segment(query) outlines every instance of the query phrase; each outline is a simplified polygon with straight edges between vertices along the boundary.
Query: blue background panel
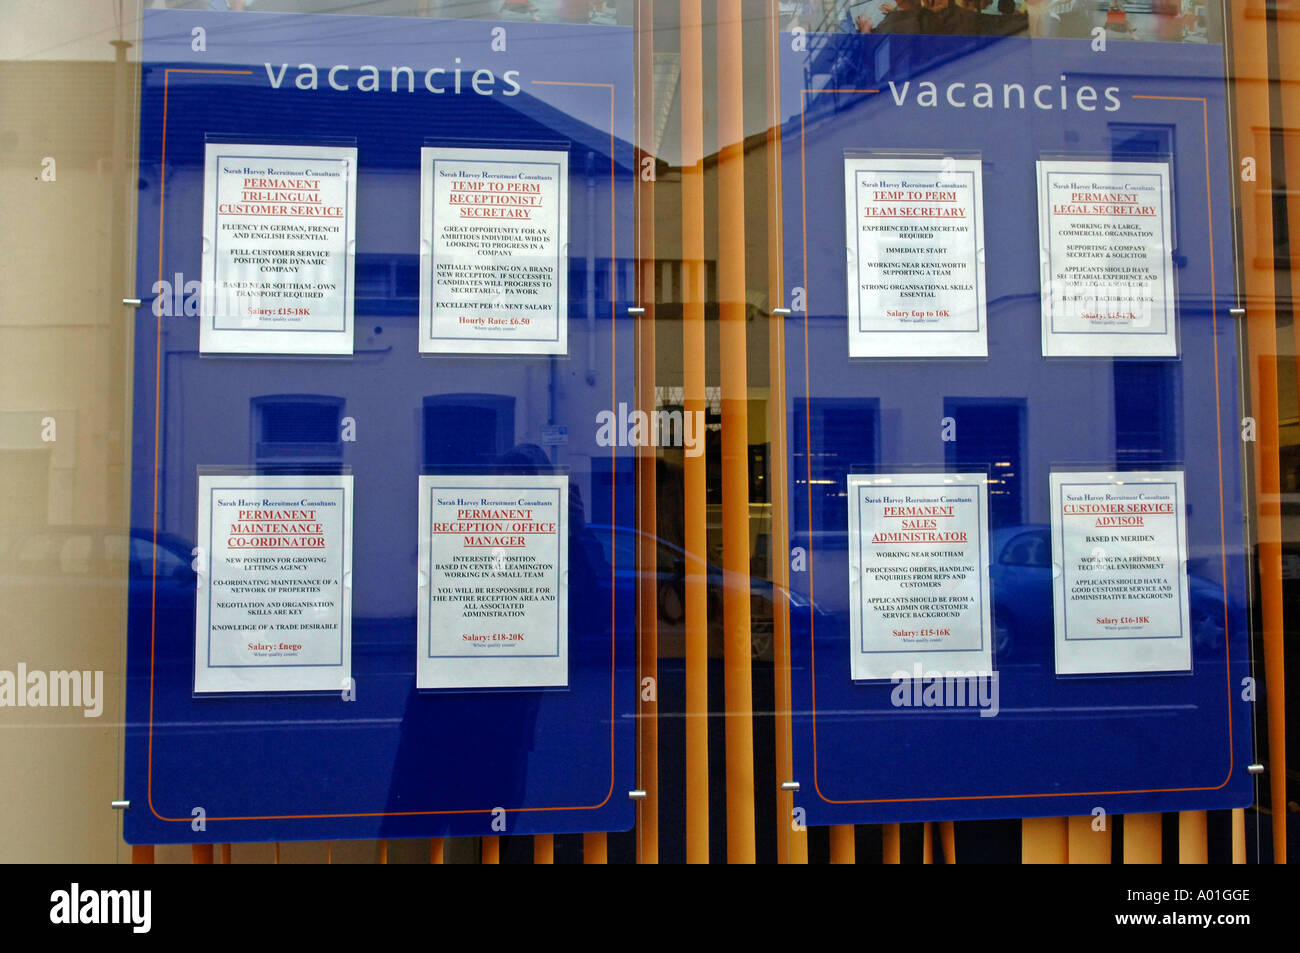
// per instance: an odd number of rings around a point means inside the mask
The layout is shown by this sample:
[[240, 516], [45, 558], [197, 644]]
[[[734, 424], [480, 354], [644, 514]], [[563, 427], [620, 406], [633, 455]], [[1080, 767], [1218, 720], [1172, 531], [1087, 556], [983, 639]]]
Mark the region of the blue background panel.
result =
[[[493, 52], [489, 22], [149, 10], [143, 27], [138, 286], [145, 301], [136, 318], [132, 511], [135, 543], [145, 550], [130, 598], [125, 836], [132, 844], [491, 834], [492, 808], [504, 808], [510, 834], [627, 829], [633, 821], [634, 753], [633, 584], [617, 556], [619, 539], [633, 532], [634, 477], [631, 451], [596, 445], [596, 413], [632, 399], [632, 128], [632, 32], [619, 28], [509, 23], [506, 52]], [[355, 476], [353, 574], [353, 702], [336, 695], [194, 696], [193, 685], [195, 578], [189, 567], [197, 522], [198, 471], [209, 466], [269, 473], [351, 472]], [[355, 354], [341, 358], [199, 355], [197, 308], [183, 303], [200, 278], [204, 144], [209, 140], [357, 146]], [[570, 475], [569, 686], [557, 691], [417, 692], [415, 686], [417, 588], [417, 481], [420, 474], [554, 473]], [[470, 146], [569, 149], [569, 354], [561, 356], [420, 356], [418, 351], [420, 148], [430, 142]], [[482, 67], [498, 76], [492, 96], [473, 93], [470, 76]], [[410, 66], [415, 89], [391, 88], [391, 69]], [[379, 70], [378, 90], [358, 89], [363, 64]], [[424, 88], [425, 72], [445, 68], [443, 94]], [[300, 89], [295, 79], [316, 64], [319, 89]], [[326, 71], [339, 64], [349, 89], [330, 89]], [[195, 27], [206, 30], [206, 52], [190, 48]], [[206, 831], [191, 830], [195, 807], [206, 814]], [[505, 97], [508, 70], [520, 93]], [[349, 417], [356, 441], [340, 438]]]
[[[786, 295], [802, 287], [807, 309], [788, 318], [785, 336], [793, 545], [808, 549], [808, 572], [793, 572], [792, 645], [795, 771], [808, 824], [987, 818], [1236, 807], [1251, 801], [1251, 713], [1240, 687], [1249, 670], [1238, 365], [1231, 183], [1221, 46], [1115, 42], [1101, 54], [1085, 41], [892, 36], [816, 36], [798, 53], [785, 37], [781, 75]], [[855, 683], [850, 679], [846, 475], [915, 468], [989, 472], [990, 576], [1000, 712], [982, 719], [977, 708], [895, 708], [890, 682]], [[846, 150], [894, 150], [982, 157], [989, 355], [983, 359], [849, 359], [847, 352], [843, 163]], [[1186, 471], [1192, 673], [1060, 678], [1054, 672], [1049, 476], [1054, 469], [1169, 469]], [[1035, 160], [1065, 155], [1085, 159], [1169, 160], [1172, 171], [1174, 270], [1182, 350], [1178, 359], [1042, 358]], [[980, 81], [993, 87], [993, 108], [975, 108], [971, 101]], [[1023, 87], [1026, 105], [1003, 100], [1007, 83]], [[1096, 109], [1080, 109], [1077, 90], [1094, 87]], [[917, 101], [925, 81], [936, 84], [937, 105]], [[955, 422], [956, 441], [941, 440], [942, 419]]]

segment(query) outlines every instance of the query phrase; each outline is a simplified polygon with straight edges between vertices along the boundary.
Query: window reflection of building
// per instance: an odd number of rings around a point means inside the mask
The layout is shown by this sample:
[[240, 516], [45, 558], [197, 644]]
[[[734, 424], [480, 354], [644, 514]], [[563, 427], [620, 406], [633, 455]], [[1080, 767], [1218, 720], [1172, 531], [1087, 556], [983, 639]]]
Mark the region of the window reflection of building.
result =
[[[811, 501], [812, 526], [827, 528], [847, 527], [848, 513], [847, 477], [850, 472], [860, 472], [874, 468], [879, 458], [879, 403], [878, 399], [826, 398], [796, 403], [792, 436], [794, 484], [796, 499], [807, 493]], [[800, 526], [802, 507], [795, 506], [797, 528], [806, 530], [807, 526]]]
[[1169, 464], [1179, 460], [1180, 434], [1175, 366], [1169, 363], [1116, 361], [1113, 366], [1115, 455], [1119, 466], [1143, 464]]
[[[1111, 158], [1116, 161], [1151, 160], [1168, 161], [1170, 168], [1170, 188], [1172, 196], [1178, 196], [1180, 192], [1176, 165], [1174, 161], [1176, 141], [1176, 129], [1174, 125], [1154, 124], [1111, 123], [1109, 127], [1111, 135]], [[1179, 245], [1179, 237], [1177, 208], [1175, 207], [1170, 223], [1173, 251], [1176, 256]]]
[[288, 465], [303, 467], [331, 466], [341, 463], [343, 456], [342, 424], [344, 400], [339, 397], [311, 395], [279, 395], [253, 398], [251, 431], [253, 435], [252, 460], [258, 468]]
[[1022, 399], [981, 398], [946, 398], [943, 413], [955, 422], [956, 439], [945, 444], [945, 461], [951, 470], [988, 470], [988, 496], [990, 525], [994, 527], [1022, 524], [1024, 509], [1024, 454], [1026, 401]]
[[507, 395], [462, 393], [430, 396], [423, 399], [423, 458], [425, 469], [432, 470], [490, 468], [513, 446], [515, 431], [515, 398]]
[[5, 474], [6, 492], [0, 496], [0, 526], [44, 524], [48, 519], [51, 451], [47, 449], [0, 447], [0, 466]]

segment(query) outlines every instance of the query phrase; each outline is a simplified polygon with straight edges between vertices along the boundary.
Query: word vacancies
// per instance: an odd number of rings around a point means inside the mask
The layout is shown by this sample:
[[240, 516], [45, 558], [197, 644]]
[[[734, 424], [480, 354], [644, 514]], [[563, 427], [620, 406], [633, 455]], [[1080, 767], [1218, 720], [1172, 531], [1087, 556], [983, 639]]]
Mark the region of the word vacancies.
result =
[[[1039, 110], [1068, 110], [1072, 100], [1075, 108], [1088, 112], [1097, 111], [1099, 94], [1093, 85], [1080, 85], [1072, 91], [1068, 86], [1066, 74], [1061, 74], [1059, 88], [1049, 84], [1038, 85], [1030, 92], [1020, 83], [1004, 83], [1001, 87], [1001, 109], [1024, 109], [1029, 101]], [[996, 108], [997, 98], [993, 85], [985, 82], [970, 83], [954, 82], [946, 85], [942, 101], [955, 108], [972, 107], [982, 109]], [[922, 81], [917, 84], [914, 102], [920, 107], [936, 107], [941, 101], [939, 87], [932, 81]], [[896, 106], [903, 106], [908, 103], [912, 82], [908, 81], [899, 85], [890, 80], [889, 88]], [[1118, 87], [1110, 86], [1100, 92], [1107, 102], [1103, 111], [1112, 112], [1121, 109], [1121, 101], [1116, 95]]]
[[[293, 76], [286, 76], [289, 65], [283, 62], [277, 70], [267, 61], [264, 65], [269, 84], [277, 90], [289, 79], [297, 89], [313, 90], [319, 89], [322, 70], [328, 87], [338, 91], [346, 91], [353, 88], [365, 92], [378, 92], [382, 88], [380, 67], [363, 65], [354, 69], [345, 63], [323, 68], [311, 63], [299, 63]], [[452, 68], [434, 67], [423, 71], [423, 87], [432, 94], [471, 92], [483, 96], [493, 96], [499, 89], [503, 96], [517, 96], [521, 90], [517, 70], [505, 70], [499, 78], [492, 69], [480, 68], [472, 71], [460, 68], [461, 59], [457, 57]], [[416, 76], [421, 70], [397, 65], [389, 70], [389, 91], [397, 92], [404, 87], [406, 92], [415, 92]]]
[[51, 893], [50, 922], [54, 924], [130, 924], [134, 933], [148, 933], [151, 928], [151, 891], [147, 889], [119, 890], [82, 890], [77, 882], [73, 882], [68, 890], [58, 890]]
[[84, 717], [97, 719], [103, 712], [103, 671], [28, 671], [25, 663], [19, 663], [16, 671], [0, 670], [0, 707], [39, 707], [82, 708]]
[[617, 412], [603, 409], [594, 417], [597, 425], [596, 442], [601, 447], [682, 447], [686, 457], [698, 457], [703, 452], [704, 412], [698, 410], [689, 412], [657, 410], [649, 413], [639, 410], [629, 411], [627, 404], [620, 401]]

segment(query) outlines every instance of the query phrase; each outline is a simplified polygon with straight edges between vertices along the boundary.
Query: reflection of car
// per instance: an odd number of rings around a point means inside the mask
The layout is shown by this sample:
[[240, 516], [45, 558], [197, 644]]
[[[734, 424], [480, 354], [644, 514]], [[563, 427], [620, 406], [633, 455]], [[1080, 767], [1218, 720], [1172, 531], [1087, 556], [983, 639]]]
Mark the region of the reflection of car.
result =
[[539, 19], [536, 5], [530, 0], [503, 0], [498, 14], [501, 19], [532, 20]]
[[133, 590], [141, 588], [151, 591], [156, 566], [159, 600], [173, 596], [183, 597], [194, 590], [195, 575], [191, 567], [191, 544], [173, 533], [159, 533], [155, 549], [152, 530], [140, 528], [127, 531], [104, 527], [56, 526], [0, 528], [0, 581], [27, 586], [60, 585], [101, 586], [128, 582]]
[[1016, 643], [1037, 633], [1050, 634], [1053, 630], [1053, 619], [1050, 527], [1046, 525], [1025, 525], [997, 529], [990, 534], [990, 556], [992, 563], [990, 578], [993, 599], [994, 651], [997, 658], [1007, 658], [1013, 654]]
[[[592, 526], [587, 527], [600, 542], [607, 566], [613, 561], [616, 585], [635, 587], [637, 576], [637, 539], [642, 538], [652, 540], [657, 548], [655, 574], [658, 614], [661, 622], [673, 627], [685, 622], [685, 585], [687, 577], [687, 552], [678, 545], [628, 527]], [[749, 580], [751, 615], [751, 650], [754, 658], [768, 660], [772, 658], [774, 627], [773, 583], [752, 574]], [[722, 635], [724, 593], [727, 577], [722, 568], [708, 562], [707, 577], [709, 632], [711, 643], [716, 643]], [[785, 597], [792, 610], [807, 609], [810, 603], [803, 596], [787, 591]]]
[[[187, 655], [178, 663], [188, 670], [193, 646], [193, 618], [196, 578], [190, 564], [192, 544], [177, 536], [161, 532], [155, 548], [152, 530], [77, 525], [11, 526], [0, 529], [0, 602], [28, 618], [41, 620], [41, 626], [12, 626], [6, 633], [6, 649], [34, 658], [48, 645], [77, 645], [83, 640], [91, 657], [102, 663], [105, 644], [94, 637], [129, 611], [134, 631], [150, 632], [149, 615], [156, 609], [159, 657], [170, 663], [185, 645]], [[70, 663], [80, 667], [87, 664], [74, 655]], [[154, 581], [155, 560], [157, 567], [156, 588]]]
[[[1046, 524], [1028, 524], [995, 530], [990, 536], [992, 597], [994, 601], [995, 652], [1001, 657], [1012, 656], [1018, 643], [1025, 639], [1040, 637], [1049, 638], [1053, 630], [1053, 569], [1050, 527]], [[1222, 585], [1188, 573], [1188, 596], [1190, 631], [1195, 645], [1209, 649], [1223, 647], [1225, 631], [1225, 603]]]

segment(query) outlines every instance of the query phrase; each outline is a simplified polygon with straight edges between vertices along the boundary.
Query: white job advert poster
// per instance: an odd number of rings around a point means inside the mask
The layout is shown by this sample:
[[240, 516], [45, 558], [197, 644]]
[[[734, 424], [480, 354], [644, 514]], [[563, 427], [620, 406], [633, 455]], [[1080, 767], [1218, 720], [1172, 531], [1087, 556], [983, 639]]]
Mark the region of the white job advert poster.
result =
[[1052, 540], [1055, 569], [1054, 608], [1056, 671], [1059, 675], [1190, 671], [1191, 663], [1188, 610], [1187, 552], [1183, 473], [1179, 471], [1143, 471], [1135, 472], [1055, 472], [1051, 474]]
[[845, 198], [848, 265], [848, 305], [849, 351], [850, 357], [900, 357], [987, 356], [981, 161], [974, 158], [845, 158]]
[[568, 477], [564, 475], [500, 476], [424, 476], [419, 480], [419, 596], [417, 688], [428, 689], [555, 687], [568, 685], [567, 602], [568, 579]]
[[567, 354], [568, 153], [563, 151], [423, 147], [422, 151], [420, 352], [512, 354]]
[[206, 353], [353, 354], [356, 148], [340, 147], [207, 143], [205, 170], [200, 351]]
[[1169, 166], [1164, 163], [1042, 160], [1037, 163], [1041, 276], [1042, 354], [1048, 356], [1177, 356], [1177, 349], [1172, 254]]
[[351, 583], [353, 476], [199, 475], [195, 692], [247, 692], [342, 691], [351, 685]]
[[848, 478], [849, 501], [849, 547], [852, 679], [859, 680], [917, 677], [926, 671], [993, 673], [989, 591], [988, 526], [986, 475], [981, 473], [903, 474], [850, 474]]

